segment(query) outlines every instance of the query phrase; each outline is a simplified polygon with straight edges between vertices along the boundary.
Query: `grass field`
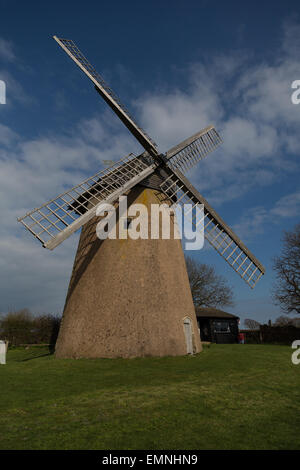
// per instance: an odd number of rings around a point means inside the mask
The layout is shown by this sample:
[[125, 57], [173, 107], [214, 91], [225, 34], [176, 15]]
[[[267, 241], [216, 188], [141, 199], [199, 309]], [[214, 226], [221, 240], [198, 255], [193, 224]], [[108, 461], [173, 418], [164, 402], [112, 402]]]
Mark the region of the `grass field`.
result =
[[291, 348], [284, 346], [250, 345], [212, 345], [195, 357], [160, 358], [73, 360], [56, 360], [45, 347], [9, 350], [7, 366], [0, 366], [0, 449], [219, 449], [300, 449], [300, 367], [291, 363]]

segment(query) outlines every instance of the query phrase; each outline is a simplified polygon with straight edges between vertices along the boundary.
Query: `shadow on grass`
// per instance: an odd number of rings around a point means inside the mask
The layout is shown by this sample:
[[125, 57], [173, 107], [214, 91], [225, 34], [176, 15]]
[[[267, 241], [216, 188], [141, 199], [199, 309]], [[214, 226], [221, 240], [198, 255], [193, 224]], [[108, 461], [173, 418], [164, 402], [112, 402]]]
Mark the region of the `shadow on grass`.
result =
[[33, 355], [29, 357], [23, 359], [18, 362], [25, 362], [40, 358], [49, 356], [54, 355], [55, 349], [55, 345], [50, 345], [48, 346], [49, 352], [43, 353], [44, 354]]
[[30, 361], [35, 359], [39, 359], [39, 358], [53, 355], [53, 352], [48, 352], [50, 353], [42, 354], [40, 355], [27, 358], [20, 361], [18, 362], [25, 362]]

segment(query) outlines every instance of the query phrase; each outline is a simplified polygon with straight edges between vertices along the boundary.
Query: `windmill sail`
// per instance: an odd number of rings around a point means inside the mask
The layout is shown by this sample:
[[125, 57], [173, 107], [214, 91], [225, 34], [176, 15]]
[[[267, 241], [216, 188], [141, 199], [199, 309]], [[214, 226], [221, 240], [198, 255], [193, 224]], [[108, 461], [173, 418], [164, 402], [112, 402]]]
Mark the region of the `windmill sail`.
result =
[[[252, 289], [264, 273], [265, 269], [257, 259], [228, 226], [208, 203], [205, 199], [189, 182], [178, 170], [173, 171], [169, 169], [169, 176], [161, 185], [162, 192], [173, 202], [177, 204], [190, 203], [194, 207], [200, 204], [204, 205], [204, 235], [207, 240], [213, 247]], [[193, 218], [195, 228], [203, 221], [197, 221]], [[190, 212], [195, 215], [195, 210]]]
[[100, 171], [93, 176], [83, 181], [83, 182], [23, 216], [18, 219], [43, 245], [45, 248], [52, 249], [56, 247], [95, 215], [99, 204], [104, 203], [113, 203], [116, 199], [152, 173], [156, 169], [156, 164], [143, 157], [143, 155], [137, 156], [130, 154], [110, 168]]
[[62, 48], [83, 71], [94, 84], [96, 89], [107, 103], [118, 116], [143, 147], [154, 157], [158, 157], [157, 145], [135, 121], [128, 111], [117, 96], [100, 75], [89, 62], [72, 40], [64, 39], [53, 36], [55, 40]]
[[167, 152], [166, 156], [169, 161], [169, 166], [174, 169], [178, 169], [182, 171], [187, 171], [210, 153], [216, 149], [219, 144], [223, 141], [213, 126], [209, 126], [172, 148]]

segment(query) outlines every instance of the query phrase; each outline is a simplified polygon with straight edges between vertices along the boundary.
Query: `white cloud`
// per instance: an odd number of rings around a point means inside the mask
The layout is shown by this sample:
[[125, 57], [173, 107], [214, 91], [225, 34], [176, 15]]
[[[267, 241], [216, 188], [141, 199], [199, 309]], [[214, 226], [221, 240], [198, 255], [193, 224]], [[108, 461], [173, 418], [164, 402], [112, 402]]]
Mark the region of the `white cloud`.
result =
[[16, 133], [7, 126], [0, 124], [0, 145], [5, 147], [9, 146], [16, 141], [18, 137]]
[[259, 234], [263, 234], [267, 226], [278, 225], [283, 221], [281, 219], [297, 217], [300, 213], [300, 191], [297, 191], [279, 198], [271, 208], [267, 208], [262, 206], [253, 207], [247, 211], [233, 227], [237, 234], [245, 240], [253, 239]]
[[277, 216], [280, 218], [291, 217], [295, 217], [299, 216], [300, 212], [300, 191], [282, 197], [278, 200], [273, 208], [272, 207], [271, 214], [273, 216]]
[[[264, 232], [266, 224], [270, 222], [270, 215], [265, 207], [258, 206], [250, 209], [240, 218], [239, 222], [234, 225], [233, 229], [238, 235], [244, 241], [255, 238], [258, 234], [262, 234]], [[272, 218], [271, 222], [273, 222]]]
[[28, 234], [24, 232], [21, 238], [20, 237], [15, 223], [15, 227], [11, 227], [10, 233], [5, 235], [2, 234], [0, 240], [0, 253], [1, 251], [0, 263], [2, 296], [1, 301], [1, 311], [16, 310], [25, 306], [38, 313], [48, 312], [57, 313], [61, 313], [68, 283], [70, 276], [78, 235], [76, 235], [65, 241], [65, 243], [52, 252], [43, 248]]
[[0, 69], [0, 79], [4, 81], [6, 85], [6, 103], [5, 108], [10, 107], [12, 103], [19, 103], [24, 105], [28, 105], [34, 102], [34, 98], [32, 96], [28, 95], [21, 83], [17, 80], [15, 78], [11, 73], [4, 69]]
[[290, 125], [299, 125], [299, 111], [297, 107], [291, 103], [291, 83], [299, 76], [299, 69], [298, 60], [282, 55], [275, 65], [262, 64], [252, 68], [247, 71], [238, 84], [241, 97], [249, 115], [253, 118], [258, 117], [260, 121], [277, 125], [281, 125], [286, 132]]
[[6, 40], [2, 38], [0, 38], [0, 58], [7, 61], [11, 62], [15, 60], [16, 57], [15, 56], [13, 44], [11, 41]]
[[287, 55], [297, 59], [299, 59], [300, 53], [300, 25], [295, 16], [287, 19], [283, 21], [283, 25], [282, 29], [283, 31], [283, 36], [282, 49]]
[[[17, 55], [15, 55], [13, 42], [0, 38], [0, 56], [1, 64], [0, 75], [0, 79], [5, 82], [6, 88], [6, 104], [5, 109], [9, 108], [15, 102], [28, 105], [34, 103], [34, 98], [26, 93], [23, 86], [16, 78], [13, 72], [12, 74], [12, 68], [16, 68], [16, 66], [22, 69], [22, 73], [24, 73], [24, 67], [19, 65], [23, 62], [17, 59]], [[30, 70], [27, 66], [26, 71]], [[7, 62], [4, 66], [3, 62]]]
[[[95, 173], [101, 168], [103, 159], [118, 160], [135, 147], [138, 148], [126, 132], [116, 135], [111, 132], [110, 126], [103, 123], [95, 118], [88, 121], [82, 121], [70, 135], [42, 137], [24, 141], [6, 126], [0, 125], [0, 139], [7, 147], [0, 153], [0, 184], [2, 195], [0, 206], [3, 211], [19, 208], [20, 214], [24, 211], [37, 206], [66, 189], [78, 184], [83, 179]], [[95, 143], [95, 132], [98, 137], [101, 133], [107, 136], [102, 142]]]
[[297, 162], [294, 157], [298, 156], [300, 149], [300, 141], [298, 137], [300, 122], [300, 106], [296, 106], [291, 103], [291, 83], [299, 74], [299, 56], [295, 56], [289, 44], [293, 39], [298, 40], [300, 28], [298, 24], [286, 22], [283, 29], [282, 46], [273, 61], [249, 65], [245, 56], [239, 54], [215, 57], [209, 65], [195, 64], [186, 69], [186, 73], [190, 78], [190, 83], [185, 91], [176, 89], [165, 94], [159, 93], [149, 94], [138, 102], [143, 124], [149, 132], [165, 150], [200, 129], [212, 123], [217, 127], [223, 139], [220, 149], [210, 155], [189, 173], [192, 182], [203, 190], [209, 201], [215, 204], [221, 204], [240, 197], [254, 186], [263, 187], [273, 183], [285, 173], [299, 171]]

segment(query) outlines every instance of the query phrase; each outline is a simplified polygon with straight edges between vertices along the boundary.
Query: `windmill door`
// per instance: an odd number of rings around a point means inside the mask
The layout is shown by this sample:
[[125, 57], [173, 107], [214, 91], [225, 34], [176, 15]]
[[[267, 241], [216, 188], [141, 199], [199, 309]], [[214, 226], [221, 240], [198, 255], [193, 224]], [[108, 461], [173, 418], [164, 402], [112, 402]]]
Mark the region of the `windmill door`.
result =
[[191, 321], [189, 318], [185, 318], [184, 321], [184, 328], [185, 338], [186, 342], [187, 354], [193, 354], [193, 350], [192, 331], [192, 326]]

